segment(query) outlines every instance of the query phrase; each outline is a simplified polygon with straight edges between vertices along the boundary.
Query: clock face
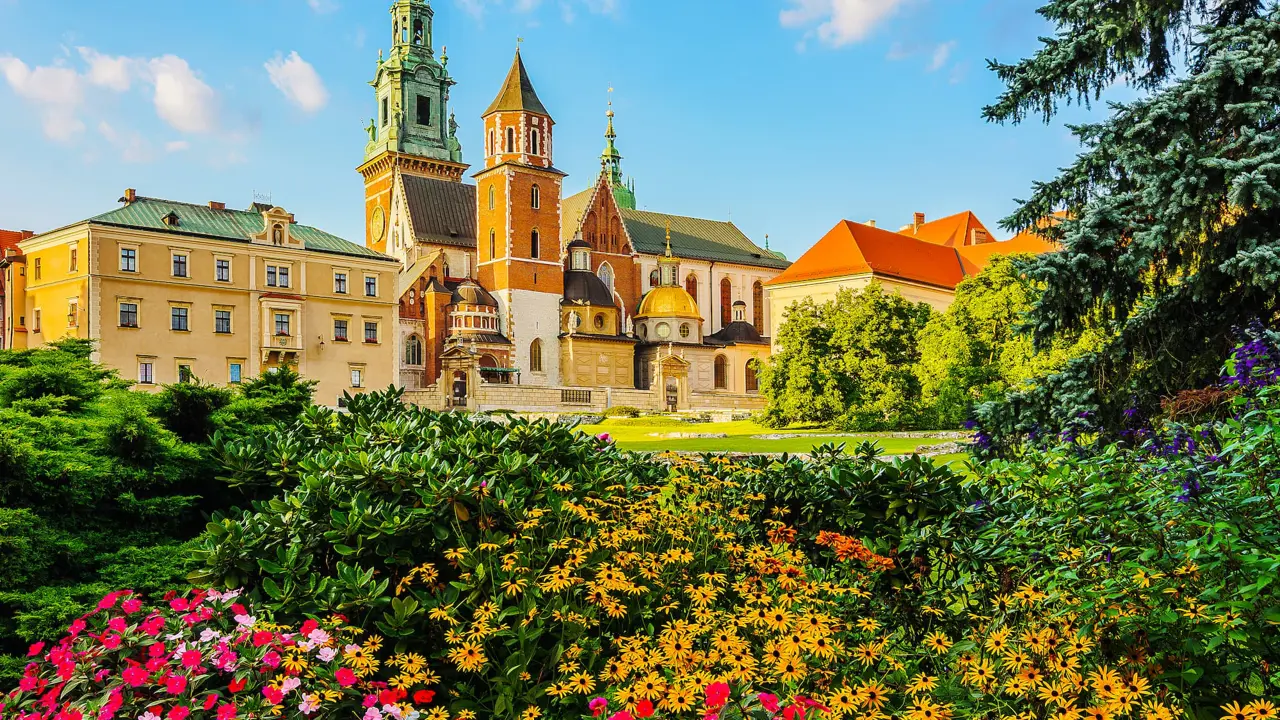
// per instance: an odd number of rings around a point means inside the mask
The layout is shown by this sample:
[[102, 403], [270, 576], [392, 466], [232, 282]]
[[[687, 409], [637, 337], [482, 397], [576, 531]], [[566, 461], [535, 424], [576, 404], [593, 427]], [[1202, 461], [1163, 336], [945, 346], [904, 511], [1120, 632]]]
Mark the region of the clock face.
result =
[[370, 228], [371, 236], [374, 241], [381, 241], [385, 235], [386, 229], [386, 215], [384, 210], [381, 206], [377, 206], [373, 212], [370, 221]]
[[669, 337], [671, 334], [671, 328], [669, 324], [665, 323], [660, 323], [656, 328], [656, 333], [659, 337], [664, 339]]

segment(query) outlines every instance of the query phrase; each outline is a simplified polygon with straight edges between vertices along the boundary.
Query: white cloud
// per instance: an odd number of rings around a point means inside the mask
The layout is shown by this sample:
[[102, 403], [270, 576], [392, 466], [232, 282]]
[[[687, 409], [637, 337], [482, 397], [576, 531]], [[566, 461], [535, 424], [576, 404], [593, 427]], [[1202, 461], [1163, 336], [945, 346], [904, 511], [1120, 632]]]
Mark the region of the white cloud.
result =
[[170, 153], [184, 151], [188, 150], [190, 147], [190, 142], [183, 140], [171, 141], [165, 144], [165, 151]]
[[98, 126], [99, 133], [108, 143], [119, 151], [123, 162], [133, 164], [148, 163], [154, 159], [154, 153], [150, 144], [140, 133], [133, 131], [122, 134], [105, 121], [101, 121]]
[[286, 99], [306, 112], [313, 113], [325, 107], [329, 99], [329, 94], [322, 80], [314, 67], [301, 58], [295, 50], [286, 58], [279, 54], [264, 65], [274, 86], [283, 93]]
[[187, 133], [208, 133], [217, 128], [217, 100], [215, 92], [195, 74], [184, 59], [171, 55], [166, 55], [146, 62], [146, 75], [154, 85], [154, 103], [156, 111], [160, 118], [179, 131]]
[[957, 43], [955, 39], [938, 45], [934, 50], [929, 64], [927, 68], [928, 72], [935, 72], [943, 68], [947, 63]]
[[47, 138], [64, 143], [84, 131], [85, 125], [76, 114], [84, 99], [83, 81], [75, 70], [60, 66], [38, 66], [30, 69], [22, 60], [8, 56], [0, 56], [0, 72], [16, 94], [37, 107], [41, 115], [43, 129]]
[[132, 77], [135, 73], [134, 67], [135, 61], [126, 57], [113, 57], [102, 54], [92, 48], [84, 47], [77, 47], [79, 54], [90, 67], [85, 77], [93, 85], [107, 88], [120, 92], [130, 90]]
[[779, 18], [782, 26], [789, 28], [809, 28], [816, 24], [811, 30], [823, 43], [833, 47], [839, 47], [858, 42], [866, 38], [873, 29], [892, 15], [907, 0], [788, 0], [792, 6], [781, 11]]
[[[504, 7], [518, 13], [532, 13], [543, 5], [543, 0], [454, 0], [467, 13], [477, 18], [481, 18], [489, 7]], [[566, 23], [573, 23], [577, 16], [577, 6], [584, 7], [589, 13], [601, 15], [612, 15], [620, 9], [621, 0], [560, 0], [557, 6], [562, 20]]]

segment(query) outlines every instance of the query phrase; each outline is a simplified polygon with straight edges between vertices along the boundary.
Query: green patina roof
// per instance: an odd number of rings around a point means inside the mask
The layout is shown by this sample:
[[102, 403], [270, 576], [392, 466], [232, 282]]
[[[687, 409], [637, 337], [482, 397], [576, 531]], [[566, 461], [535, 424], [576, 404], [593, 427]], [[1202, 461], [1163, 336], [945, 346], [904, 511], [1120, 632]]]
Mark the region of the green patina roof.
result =
[[[87, 223], [124, 227], [182, 235], [198, 236], [246, 243], [251, 241], [251, 236], [263, 233], [265, 225], [262, 213], [256, 210], [242, 211], [229, 209], [219, 210], [204, 206], [139, 196], [135, 201], [115, 210], [90, 218]], [[394, 261], [394, 259], [370, 249], [309, 226], [294, 224], [289, 229], [290, 236], [302, 239], [305, 249], [311, 251]], [[179, 224], [176, 228], [165, 224], [162, 219], [172, 212], [179, 217]]]
[[496, 112], [504, 112], [525, 111], [550, 116], [535, 92], [518, 49], [513, 64], [499, 94], [482, 116], [486, 116]]
[[[664, 254], [666, 246], [666, 226], [670, 222], [672, 251], [676, 257], [697, 260], [734, 263], [750, 266], [783, 269], [791, 264], [773, 252], [758, 246], [732, 223], [630, 209], [621, 207], [619, 213], [636, 251], [642, 254], [656, 256]], [[586, 210], [595, 192], [594, 187], [565, 199], [562, 203], [563, 216], [566, 220], [562, 227], [562, 239], [567, 242], [578, 231], [579, 219]]]

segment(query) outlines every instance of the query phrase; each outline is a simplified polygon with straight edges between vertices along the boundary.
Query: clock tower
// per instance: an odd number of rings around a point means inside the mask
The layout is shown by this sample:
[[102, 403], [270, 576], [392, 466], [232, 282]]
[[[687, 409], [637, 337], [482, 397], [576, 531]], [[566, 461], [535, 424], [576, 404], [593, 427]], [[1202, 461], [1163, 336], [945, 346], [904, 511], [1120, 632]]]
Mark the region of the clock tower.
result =
[[395, 0], [390, 9], [392, 36], [390, 55], [385, 58], [380, 50], [374, 79], [370, 84], [375, 90], [375, 115], [366, 127], [367, 139], [363, 163], [358, 169], [366, 183], [366, 245], [379, 252], [388, 253], [389, 220], [394, 213], [391, 201], [397, 173], [460, 182], [468, 166], [463, 163], [461, 145], [457, 139], [457, 124], [448, 106], [450, 89], [456, 82], [448, 75], [446, 50], [437, 58], [433, 49], [433, 9], [423, 0]]

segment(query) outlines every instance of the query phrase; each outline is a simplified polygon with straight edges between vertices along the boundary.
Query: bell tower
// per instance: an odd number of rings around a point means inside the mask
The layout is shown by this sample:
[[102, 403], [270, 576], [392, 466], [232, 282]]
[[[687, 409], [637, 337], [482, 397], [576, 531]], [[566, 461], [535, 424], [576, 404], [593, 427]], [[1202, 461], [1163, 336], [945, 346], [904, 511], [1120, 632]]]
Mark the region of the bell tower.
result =
[[518, 49], [511, 68], [497, 97], [483, 115], [486, 158], [484, 168], [475, 174], [477, 182], [478, 281], [498, 298], [504, 333], [515, 344], [517, 367], [526, 370], [541, 365], [547, 372], [525, 374], [531, 384], [558, 384], [558, 362], [531, 363], [531, 346], [558, 358], [559, 336], [559, 307], [564, 291], [564, 273], [560, 240], [560, 206], [564, 174], [553, 166], [554, 122], [536, 94]]
[[450, 89], [455, 83], [447, 71], [447, 51], [443, 50], [437, 60], [433, 46], [433, 9], [423, 0], [395, 0], [390, 8], [391, 50], [385, 60], [380, 49], [374, 77], [370, 84], [375, 90], [374, 116], [366, 127], [367, 139], [363, 163], [358, 169], [364, 178], [366, 189], [366, 244], [375, 250], [387, 252], [387, 219], [391, 215], [390, 198], [396, 172], [460, 182], [468, 166], [463, 162], [461, 145], [457, 138], [457, 124], [448, 106]]

